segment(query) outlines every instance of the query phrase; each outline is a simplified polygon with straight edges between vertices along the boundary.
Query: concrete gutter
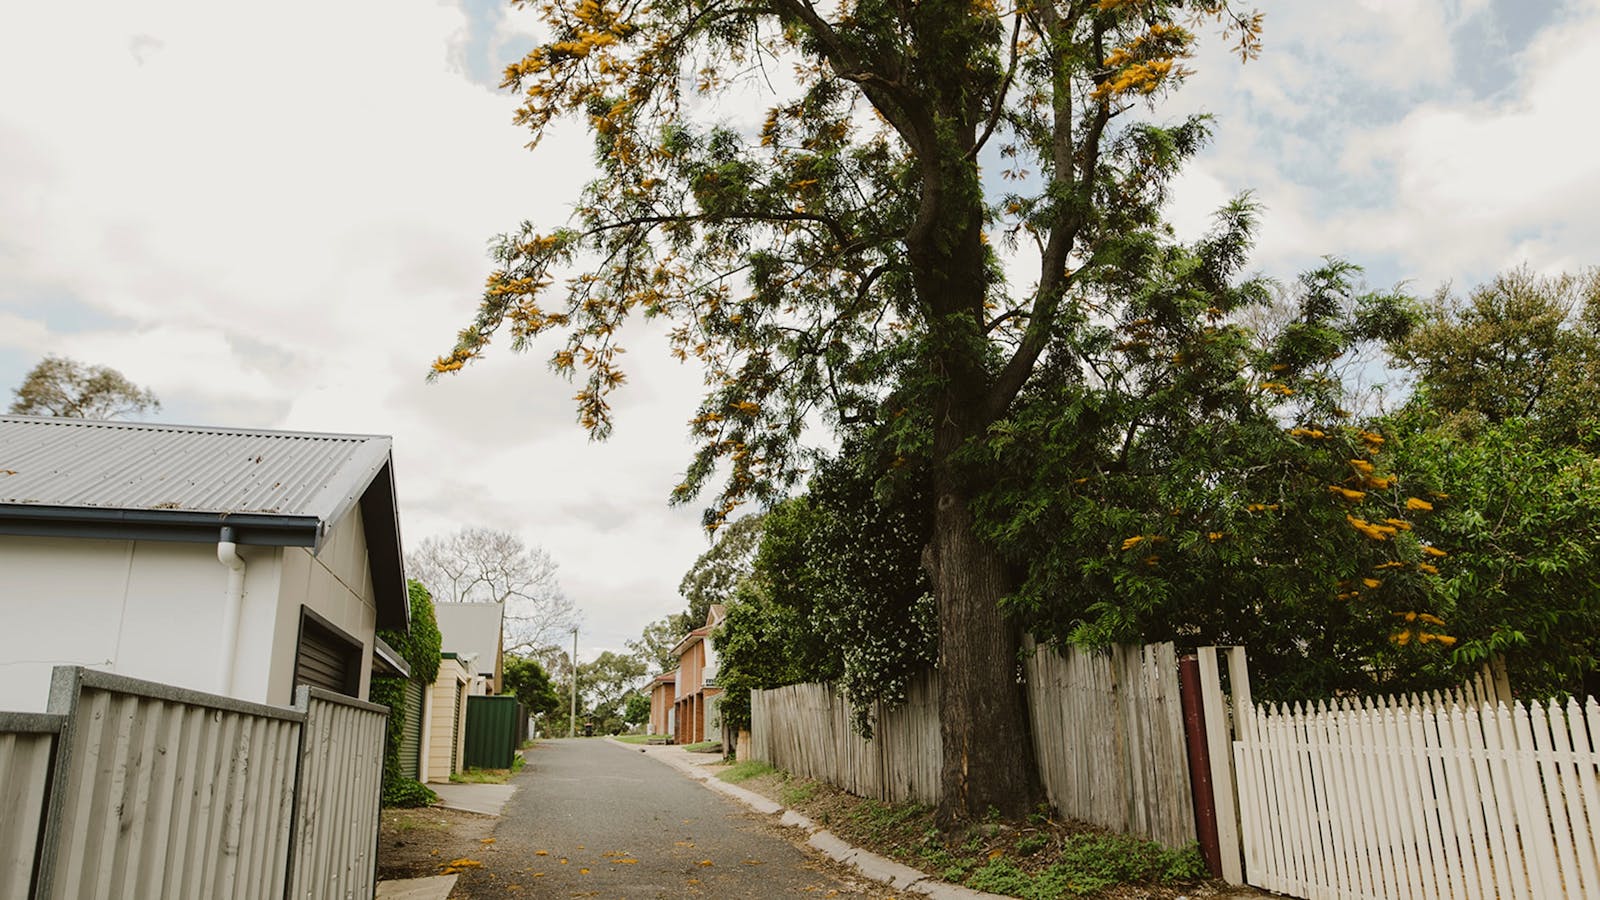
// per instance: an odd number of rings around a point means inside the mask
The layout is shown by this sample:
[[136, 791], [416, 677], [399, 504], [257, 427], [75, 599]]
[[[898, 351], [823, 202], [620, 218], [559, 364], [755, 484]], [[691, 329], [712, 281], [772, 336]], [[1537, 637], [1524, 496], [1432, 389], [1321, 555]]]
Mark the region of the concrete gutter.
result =
[[643, 746], [626, 744], [607, 738], [616, 746], [644, 753], [651, 758], [677, 769], [712, 790], [739, 802], [756, 812], [778, 818], [779, 824], [797, 829], [806, 834], [806, 844], [838, 862], [851, 866], [863, 876], [901, 891], [908, 891], [939, 900], [1016, 900], [1010, 897], [977, 891], [945, 881], [848, 843], [805, 816], [763, 796], [721, 780], [690, 759], [686, 752], [675, 746]]

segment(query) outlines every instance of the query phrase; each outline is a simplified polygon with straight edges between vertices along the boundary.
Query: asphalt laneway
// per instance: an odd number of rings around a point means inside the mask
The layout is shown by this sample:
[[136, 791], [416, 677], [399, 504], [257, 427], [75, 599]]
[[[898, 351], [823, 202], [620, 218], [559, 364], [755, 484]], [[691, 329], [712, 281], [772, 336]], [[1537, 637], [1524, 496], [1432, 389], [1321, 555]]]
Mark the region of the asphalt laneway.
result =
[[814, 851], [796, 846], [780, 827], [632, 748], [600, 739], [546, 740], [527, 753], [527, 763], [513, 781], [520, 788], [505, 808], [491, 844], [475, 857], [483, 866], [465, 868], [453, 897], [487, 900], [584, 897], [605, 898], [884, 898], [892, 895], [887, 888], [857, 879]]

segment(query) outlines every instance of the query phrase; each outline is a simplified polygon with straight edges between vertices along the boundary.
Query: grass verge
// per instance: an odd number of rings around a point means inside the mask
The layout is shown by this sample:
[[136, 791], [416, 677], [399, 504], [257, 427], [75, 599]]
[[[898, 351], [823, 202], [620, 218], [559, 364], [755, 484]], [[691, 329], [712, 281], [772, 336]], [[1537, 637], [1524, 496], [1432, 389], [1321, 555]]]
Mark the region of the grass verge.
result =
[[977, 890], [1032, 900], [1062, 900], [1066, 898], [1164, 898], [1217, 896], [1219, 886], [1207, 882], [1207, 872], [1196, 847], [1175, 851], [1156, 843], [1109, 832], [1082, 823], [1057, 821], [1043, 808], [1022, 822], [987, 821], [970, 826], [963, 834], [944, 834], [936, 827], [932, 808], [916, 804], [892, 804], [856, 797], [820, 782], [794, 777], [760, 762], [746, 761], [721, 772], [723, 780], [744, 782], [744, 786], [801, 812], [849, 842], [942, 879]]
[[645, 744], [653, 736], [644, 734], [625, 734], [623, 735], [617, 735], [613, 736], [614, 740], [624, 743], [631, 744]]
[[487, 784], [503, 784], [507, 782], [512, 774], [520, 768], [521, 757], [518, 756], [511, 769], [497, 769], [477, 768], [467, 769], [451, 775], [449, 779], [452, 783]]
[[690, 752], [721, 752], [722, 745], [720, 741], [710, 740], [692, 744], [684, 745], [683, 749]]
[[758, 761], [743, 761], [735, 764], [718, 773], [717, 777], [728, 783], [738, 783], [755, 778], [776, 774], [778, 770], [766, 763]]

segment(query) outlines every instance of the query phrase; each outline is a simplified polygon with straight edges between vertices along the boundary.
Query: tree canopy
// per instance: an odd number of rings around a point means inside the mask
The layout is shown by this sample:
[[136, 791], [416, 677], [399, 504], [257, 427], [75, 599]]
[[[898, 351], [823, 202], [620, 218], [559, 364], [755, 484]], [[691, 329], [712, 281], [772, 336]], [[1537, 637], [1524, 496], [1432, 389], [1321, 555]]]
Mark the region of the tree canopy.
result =
[[[600, 168], [568, 226], [527, 224], [500, 239], [477, 317], [434, 365], [435, 374], [459, 370], [503, 330], [518, 350], [549, 334], [554, 369], [584, 379], [577, 395], [579, 421], [598, 438], [611, 431], [610, 394], [624, 383], [618, 328], [633, 313], [670, 318], [674, 355], [703, 365], [709, 387], [690, 426], [700, 445], [671, 496], [684, 503], [720, 479], [705, 519], [714, 528], [744, 499], [773, 503], [798, 483], [811, 459], [802, 444], [809, 422], [921, 441], [889, 459], [920, 453], [929, 472], [929, 544], [924, 559], [939, 610], [944, 760], [941, 819], [1024, 813], [1038, 794], [1015, 671], [1019, 630], [999, 609], [1009, 581], [1000, 552], [977, 534], [970, 503], [997, 473], [974, 446], [1007, 417], [1042, 363], [1071, 378], [1084, 324], [1114, 312], [1155, 267], [1168, 234], [1158, 214], [1172, 175], [1206, 140], [1203, 117], [1160, 126], [1140, 114], [1184, 81], [1199, 20], [1220, 20], [1246, 55], [1255, 49], [1260, 20], [1219, 0], [1076, 0], [1001, 7], [988, 2], [864, 0], [820, 8], [806, 0], [634, 3], [537, 4], [550, 38], [507, 69], [505, 84], [523, 95], [517, 118], [539, 140], [556, 120], [570, 115], [588, 123]], [[1217, 289], [1238, 270], [1238, 243], [1217, 242], [1190, 282]], [[751, 90], [770, 99], [763, 121], [733, 122], [717, 104]]]
[[17, 415], [39, 415], [95, 419], [112, 419], [158, 411], [161, 405], [154, 393], [133, 383], [117, 370], [103, 366], [88, 365], [65, 357], [47, 355], [28, 372], [20, 386], [13, 390], [14, 400], [8, 412]]
[[680, 582], [679, 591], [689, 605], [683, 618], [693, 628], [706, 623], [711, 605], [727, 604], [743, 578], [748, 575], [751, 561], [760, 542], [764, 524], [764, 514], [756, 513], [738, 518], [717, 532], [712, 547], [699, 556]]

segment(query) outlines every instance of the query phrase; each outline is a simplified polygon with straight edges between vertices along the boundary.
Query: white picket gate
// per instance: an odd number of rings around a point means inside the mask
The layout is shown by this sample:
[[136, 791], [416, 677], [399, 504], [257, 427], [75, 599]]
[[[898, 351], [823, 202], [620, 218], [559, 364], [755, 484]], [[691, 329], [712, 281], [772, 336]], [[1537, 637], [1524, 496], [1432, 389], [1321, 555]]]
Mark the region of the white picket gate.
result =
[[1237, 784], [1239, 839], [1244, 858], [1244, 880], [1252, 885], [1302, 898], [1600, 898], [1600, 702], [1532, 705], [1461, 701], [1471, 695], [1370, 699], [1290, 708], [1251, 704], [1242, 665], [1235, 675], [1233, 760]]

